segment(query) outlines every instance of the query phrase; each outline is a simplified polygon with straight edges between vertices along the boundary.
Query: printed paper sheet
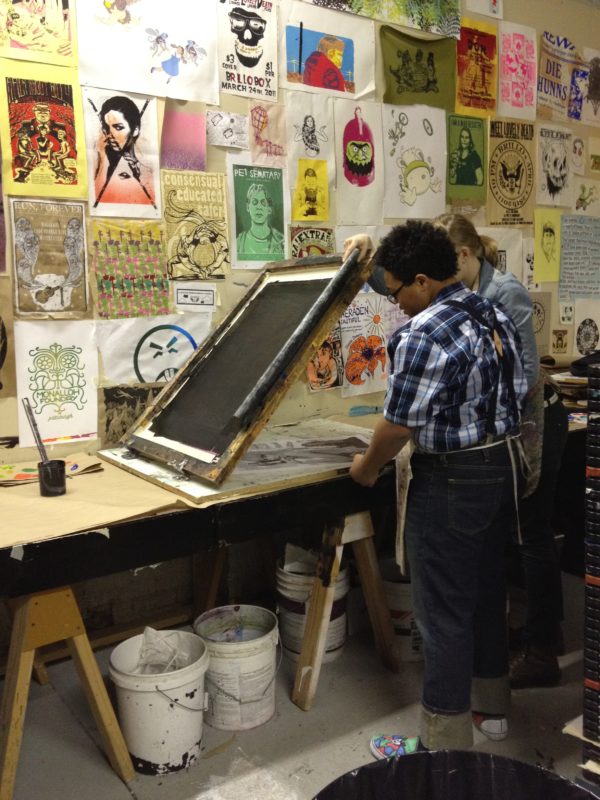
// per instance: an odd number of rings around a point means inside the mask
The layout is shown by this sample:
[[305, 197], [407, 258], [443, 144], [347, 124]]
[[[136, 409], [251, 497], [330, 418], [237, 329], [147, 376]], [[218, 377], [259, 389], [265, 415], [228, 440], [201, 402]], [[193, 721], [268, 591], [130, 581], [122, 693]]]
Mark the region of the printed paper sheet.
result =
[[385, 135], [385, 179], [384, 216], [406, 218], [434, 218], [445, 211], [446, 137], [446, 118], [444, 110], [423, 106], [402, 106], [384, 105], [382, 110]]
[[293, 92], [287, 92], [287, 128], [288, 140], [287, 147], [290, 178], [293, 182], [297, 173], [297, 164], [299, 160], [318, 159], [326, 162], [329, 187], [335, 183], [335, 143], [333, 118], [333, 98], [322, 95]]
[[207, 142], [209, 145], [240, 149], [249, 149], [249, 132], [248, 117], [244, 115], [231, 113], [223, 111], [209, 111], [207, 113]]
[[[94, 325], [93, 321], [45, 322], [15, 321], [15, 343], [17, 370], [17, 392], [19, 400], [28, 397], [44, 444], [54, 444], [78, 441], [88, 441], [97, 438], [97, 397], [98, 357], [93, 335]], [[21, 447], [33, 446], [35, 441], [21, 402], [18, 402], [19, 443]]]
[[503, 0], [466, 0], [466, 10], [482, 15], [493, 17], [499, 19], [503, 19]]
[[387, 332], [384, 325], [384, 317], [388, 307], [392, 305], [385, 298], [378, 294], [360, 292], [342, 315], [340, 320], [341, 330], [342, 354], [344, 365], [344, 380], [342, 394], [345, 397], [386, 390], [387, 385], [388, 370], [387, 343]]
[[189, 313], [155, 317], [97, 322], [96, 341], [102, 358], [104, 382], [123, 384], [140, 383], [161, 383], [170, 380], [192, 355], [207, 336], [210, 330], [212, 315], [207, 313]]
[[559, 298], [563, 301], [570, 301], [581, 298], [589, 298], [600, 299], [600, 219], [578, 215], [571, 215], [563, 214], [561, 222], [561, 263], [559, 289]]
[[281, 85], [288, 89], [348, 96], [356, 99], [371, 94], [375, 91], [374, 58], [375, 44], [373, 23], [351, 15], [338, 13], [293, 0], [281, 0], [281, 18], [286, 21], [282, 27], [282, 38], [280, 42], [280, 63]]
[[539, 205], [566, 206], [570, 207], [573, 202], [573, 183], [571, 175], [571, 163], [570, 154], [572, 150], [572, 141], [573, 135], [571, 130], [541, 123], [537, 128], [538, 138], [538, 159], [536, 200]]
[[597, 217], [600, 217], [600, 180], [589, 179], [578, 176], [574, 181], [574, 211], [578, 214]]
[[287, 149], [286, 114], [286, 105], [253, 100], [249, 105], [249, 127], [251, 160], [256, 163], [278, 166], [285, 166]]
[[87, 292], [87, 256], [85, 234], [84, 204], [11, 198], [12, 239], [15, 289], [15, 307], [18, 313], [24, 315], [35, 313], [59, 317], [85, 314], [88, 305]]
[[206, 166], [206, 117], [204, 104], [191, 102], [182, 103], [171, 99], [166, 100], [161, 136], [160, 163], [163, 168], [204, 171]]
[[44, 80], [40, 80], [40, 68], [37, 64], [0, 59], [0, 136], [4, 191], [9, 194], [61, 198], [85, 198], [87, 193], [84, 138], [81, 98], [76, 69], [48, 65], [43, 70]]
[[165, 260], [165, 233], [162, 224], [153, 221], [143, 222], [132, 220], [102, 220], [95, 218], [90, 221], [88, 231], [88, 244], [90, 255], [90, 264], [95, 276], [95, 295], [98, 316], [102, 319], [141, 316], [145, 317], [169, 313], [170, 292]]
[[[577, 77], [579, 77], [579, 82], [578, 87], [580, 92], [585, 93], [581, 106], [581, 114], [580, 119], [584, 124], [597, 127], [600, 126], [600, 50], [589, 48], [583, 48], [584, 61], [586, 66], [579, 73], [574, 72], [572, 80], [572, 84], [577, 82]], [[583, 74], [587, 71], [587, 75]], [[578, 93], [577, 97], [580, 98]]]
[[570, 119], [581, 120], [582, 110], [588, 74], [588, 68], [574, 44], [565, 36], [555, 31], [543, 31], [540, 42], [539, 70], [537, 99], [537, 116], [562, 120]]
[[529, 122], [494, 119], [490, 121], [488, 179], [489, 187], [487, 218], [490, 225], [528, 225], [533, 223], [534, 195], [534, 125]]
[[534, 28], [507, 22], [502, 22], [499, 27], [499, 72], [498, 115], [535, 121], [536, 113], [537, 75], [537, 34]]
[[489, 116], [496, 108], [497, 86], [497, 25], [463, 17], [461, 25], [461, 34], [457, 46], [457, 74], [455, 111], [462, 114], [478, 116]]
[[336, 253], [334, 228], [315, 226], [290, 226], [290, 258], [301, 258], [311, 256], [316, 256]]
[[161, 170], [161, 174], [166, 232], [166, 246], [167, 272], [170, 279], [223, 279], [230, 266], [230, 251], [226, 204], [225, 175], [217, 173], [205, 173], [190, 171]]
[[161, 206], [159, 176], [159, 154], [156, 98], [86, 87], [83, 91], [86, 140], [89, 178], [89, 213], [93, 216], [156, 219], [161, 218]]
[[579, 299], [575, 301], [574, 318], [574, 338], [576, 353], [580, 356], [586, 355], [592, 353], [600, 347], [600, 299]]
[[534, 277], [537, 283], [548, 281], [558, 281], [560, 273], [561, 253], [561, 210], [545, 208], [535, 208], [534, 234], [535, 238]]
[[385, 163], [382, 146], [381, 129], [381, 105], [364, 101], [358, 102], [342, 99], [335, 99], [334, 104], [337, 187], [336, 197], [337, 224], [379, 224], [383, 222], [384, 177]]
[[254, 165], [246, 159], [230, 155], [227, 161], [227, 174], [231, 212], [229, 217], [232, 227], [231, 240], [234, 247], [233, 268], [259, 269], [265, 262], [285, 259], [286, 243], [285, 231], [290, 217], [286, 169]]
[[401, 105], [422, 104], [443, 108], [449, 111], [454, 111], [455, 94], [456, 43], [454, 39], [426, 40], [415, 38], [388, 26], [382, 26], [379, 32], [385, 80], [384, 102]]
[[330, 215], [329, 202], [329, 189], [327, 169], [327, 162], [320, 159], [299, 159], [297, 163], [296, 182], [292, 197], [292, 207], [291, 220], [305, 222], [318, 221], [322, 222], [328, 220]]
[[0, 56], [38, 62], [70, 66], [77, 66], [74, 0], [42, 0], [14, 2], [14, 0], [0, 0]]
[[277, 98], [278, 82], [277, 43], [277, 4], [273, 2], [257, 4], [255, 0], [222, 0], [217, 4], [218, 24], [218, 61], [219, 87], [221, 92], [239, 95], [250, 99], [261, 98], [275, 102]]
[[99, 412], [99, 435], [103, 447], [113, 447], [117, 446], [121, 438], [134, 424], [151, 403], [163, 387], [164, 385], [142, 384], [133, 386], [121, 385], [102, 388], [99, 392], [100, 397]]
[[190, 2], [186, 0], [140, 0], [134, 3], [112, 2], [91, 2], [85, 0], [77, 3], [77, 16], [79, 47], [79, 73], [82, 84], [116, 90], [218, 104], [217, 53], [217, 27], [216, 4], [212, 2]]
[[454, 115], [448, 115], [448, 143], [447, 196], [448, 202], [468, 200], [479, 205], [485, 205], [487, 193], [487, 123], [484, 119]]

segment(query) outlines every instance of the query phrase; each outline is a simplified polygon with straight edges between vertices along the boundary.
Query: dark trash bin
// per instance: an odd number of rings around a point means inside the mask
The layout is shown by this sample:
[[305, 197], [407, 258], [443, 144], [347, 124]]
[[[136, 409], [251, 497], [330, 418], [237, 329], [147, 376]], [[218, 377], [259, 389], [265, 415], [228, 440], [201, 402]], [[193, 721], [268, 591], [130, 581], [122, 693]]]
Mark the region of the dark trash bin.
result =
[[312, 800], [598, 800], [595, 795], [548, 770], [508, 758], [480, 752], [444, 751], [420, 752], [393, 759], [374, 762], [347, 773], [334, 781], [317, 794]]

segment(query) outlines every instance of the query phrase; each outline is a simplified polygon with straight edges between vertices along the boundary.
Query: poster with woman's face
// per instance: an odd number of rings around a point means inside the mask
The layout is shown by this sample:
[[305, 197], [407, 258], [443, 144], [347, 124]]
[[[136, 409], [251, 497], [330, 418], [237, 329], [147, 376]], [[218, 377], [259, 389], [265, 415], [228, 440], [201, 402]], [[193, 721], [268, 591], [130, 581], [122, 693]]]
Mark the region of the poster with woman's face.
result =
[[161, 217], [159, 158], [156, 98], [124, 93], [105, 89], [84, 88], [84, 109], [89, 181], [89, 213], [94, 216], [156, 219]]
[[487, 161], [487, 124], [485, 120], [466, 116], [448, 115], [448, 148], [447, 197], [449, 201], [457, 199], [474, 201], [481, 204], [485, 203], [487, 190], [485, 168]]
[[230, 215], [230, 223], [235, 223], [235, 232], [230, 236], [234, 249], [233, 267], [257, 269], [267, 262], [285, 259], [286, 240], [285, 231], [290, 218], [289, 205], [289, 193], [287, 189], [287, 177], [285, 169], [258, 165], [231, 155], [228, 161], [228, 170], [229, 196], [232, 207]]

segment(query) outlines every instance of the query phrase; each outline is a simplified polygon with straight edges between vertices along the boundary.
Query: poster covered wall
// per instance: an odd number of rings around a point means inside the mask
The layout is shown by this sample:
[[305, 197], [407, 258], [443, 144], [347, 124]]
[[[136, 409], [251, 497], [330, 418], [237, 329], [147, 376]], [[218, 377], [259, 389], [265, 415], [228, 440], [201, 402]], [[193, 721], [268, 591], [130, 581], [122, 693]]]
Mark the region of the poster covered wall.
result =
[[[222, 0], [217, 4], [218, 24], [218, 62], [219, 88], [221, 92], [243, 96], [249, 99], [260, 98], [273, 101], [277, 101], [278, 79], [277, 48], [277, 4], [271, 1], [258, 4], [253, 0]], [[206, 4], [198, 4], [199, 9]]]

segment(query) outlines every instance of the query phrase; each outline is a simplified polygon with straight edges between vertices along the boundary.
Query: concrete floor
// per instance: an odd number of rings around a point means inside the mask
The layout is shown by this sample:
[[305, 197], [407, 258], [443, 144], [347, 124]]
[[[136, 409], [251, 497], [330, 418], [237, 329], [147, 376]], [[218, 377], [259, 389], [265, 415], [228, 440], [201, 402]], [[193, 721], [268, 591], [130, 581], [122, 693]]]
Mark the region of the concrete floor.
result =
[[[32, 685], [19, 764], [14, 800], [227, 800], [308, 800], [338, 776], [372, 760], [368, 741], [375, 732], [417, 734], [422, 663], [407, 663], [399, 675], [390, 674], [378, 663], [369, 634], [363, 631], [349, 637], [341, 658], [323, 666], [315, 704], [310, 712], [302, 712], [289, 699], [294, 669], [285, 658], [277, 677], [276, 714], [265, 726], [242, 732], [219, 731], [204, 724], [201, 758], [189, 770], [158, 777], [138, 776], [128, 785], [123, 784], [112, 771], [99, 746], [99, 738], [71, 661], [49, 666], [50, 686]], [[581, 742], [560, 732], [565, 723], [582, 713], [582, 669], [583, 579], [564, 574], [566, 608], [564, 630], [567, 654], [561, 658], [562, 682], [559, 688], [515, 691], [508, 738], [503, 742], [490, 742], [477, 731], [474, 749], [515, 758], [546, 767], [572, 780], [580, 777]], [[106, 677], [110, 648], [96, 654], [103, 673]]]

